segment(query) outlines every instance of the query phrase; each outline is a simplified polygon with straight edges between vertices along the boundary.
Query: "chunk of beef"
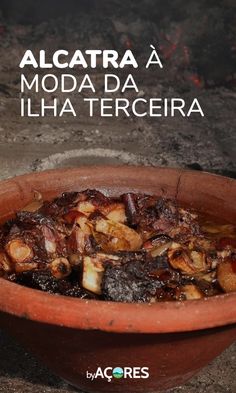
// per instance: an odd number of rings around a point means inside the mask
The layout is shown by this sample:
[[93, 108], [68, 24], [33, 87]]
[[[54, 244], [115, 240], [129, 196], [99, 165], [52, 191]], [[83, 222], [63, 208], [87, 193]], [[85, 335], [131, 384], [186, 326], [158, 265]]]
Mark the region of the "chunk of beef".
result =
[[10, 258], [15, 262], [23, 262], [34, 261], [46, 263], [57, 257], [66, 255], [65, 233], [64, 228], [50, 217], [44, 217], [41, 213], [21, 212], [16, 214], [16, 218], [12, 221], [12, 225], [8, 232], [8, 234], [5, 238], [4, 246]]
[[173, 238], [180, 235], [184, 236], [199, 232], [199, 227], [196, 220], [197, 216], [189, 211], [179, 207], [174, 200], [160, 198], [156, 196], [144, 195], [128, 193], [123, 195], [122, 198], [124, 202], [129, 225], [134, 226], [142, 235], [144, 239], [146, 239], [157, 234], [166, 234]]
[[59, 197], [49, 202], [44, 202], [43, 206], [40, 209], [40, 213], [48, 216], [57, 217], [61, 217], [73, 209], [76, 208], [79, 203], [87, 201], [97, 207], [109, 203], [109, 198], [108, 198], [100, 192], [96, 190], [88, 190], [90, 189], [80, 192], [68, 192], [64, 193]]
[[97, 296], [85, 290], [79, 285], [78, 278], [72, 274], [70, 278], [65, 280], [59, 280], [52, 276], [51, 272], [44, 270], [25, 272], [19, 275], [12, 276], [12, 281], [25, 286], [32, 288], [41, 290], [50, 293], [58, 294], [66, 296], [71, 296], [80, 298], [93, 299], [97, 298]]
[[154, 301], [159, 297], [164, 298], [166, 293], [169, 298], [168, 291], [171, 287], [173, 291], [178, 285], [180, 277], [178, 273], [174, 272], [170, 269], [166, 258], [160, 257], [153, 259], [144, 254], [142, 259], [133, 257], [130, 256], [129, 260], [125, 263], [119, 265], [107, 265], [104, 272], [102, 283], [102, 292], [106, 300], [125, 302], [143, 302]]

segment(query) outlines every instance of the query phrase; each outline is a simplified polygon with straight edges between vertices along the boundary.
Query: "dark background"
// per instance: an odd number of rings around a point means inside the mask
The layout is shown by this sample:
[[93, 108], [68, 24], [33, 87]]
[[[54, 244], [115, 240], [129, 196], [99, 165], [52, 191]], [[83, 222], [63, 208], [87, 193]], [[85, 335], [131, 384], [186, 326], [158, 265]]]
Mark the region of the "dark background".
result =
[[[168, 34], [167, 27], [174, 23], [183, 25], [181, 36], [182, 43], [188, 45], [191, 59], [191, 68], [198, 72], [206, 85], [226, 85], [230, 87], [236, 83], [234, 79], [236, 54], [236, 2], [232, 0], [165, 0], [139, 0], [135, 1], [103, 0], [57, 0], [41, 1], [39, 7], [39, 2], [30, 0], [1, 0], [0, 5], [3, 19], [8, 23], [27, 24], [39, 24], [57, 18], [79, 17], [87, 13], [90, 17], [103, 18], [111, 19], [114, 15], [129, 18], [134, 16], [141, 19], [146, 23], [154, 23], [159, 31], [163, 30]], [[117, 42], [112, 42], [113, 46], [117, 46]]]

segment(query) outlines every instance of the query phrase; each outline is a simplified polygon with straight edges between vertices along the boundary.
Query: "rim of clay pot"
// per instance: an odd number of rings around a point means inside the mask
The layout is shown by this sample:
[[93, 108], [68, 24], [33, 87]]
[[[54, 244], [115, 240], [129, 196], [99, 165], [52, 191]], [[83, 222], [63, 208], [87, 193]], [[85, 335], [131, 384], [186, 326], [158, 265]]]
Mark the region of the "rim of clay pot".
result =
[[[19, 285], [0, 278], [0, 311], [31, 320], [56, 325], [80, 329], [127, 333], [162, 333], [191, 331], [227, 325], [236, 323], [236, 293], [225, 294], [203, 299], [171, 302], [162, 302], [153, 304], [123, 303], [72, 298], [47, 293]], [[97, 180], [98, 184], [102, 184], [102, 179], [110, 176], [118, 175], [130, 180], [130, 185], [123, 186], [122, 191], [126, 188], [136, 189], [135, 184], [135, 177], [138, 171], [139, 180], [148, 176], [151, 183], [155, 181], [155, 176], [164, 177], [168, 174], [171, 184], [173, 176], [175, 186], [167, 190], [168, 196], [180, 194], [180, 200], [184, 200], [183, 196], [185, 187], [189, 187], [187, 183], [190, 178], [193, 185], [202, 181], [206, 194], [204, 198], [209, 196], [217, 186], [219, 190], [219, 195], [215, 196], [217, 200], [212, 200], [210, 204], [219, 203], [219, 198], [227, 201], [236, 197], [236, 181], [216, 175], [166, 168], [130, 167], [84, 167], [71, 169], [61, 169], [25, 175], [1, 182], [0, 195], [0, 201], [6, 199], [9, 192], [18, 192], [18, 198], [13, 198], [10, 202], [14, 201], [14, 208], [10, 209], [10, 205], [6, 209], [13, 211], [24, 205], [26, 200], [30, 200], [36, 185], [42, 184], [42, 188], [46, 190], [45, 177], [52, 187], [65, 176], [79, 176], [81, 183], [89, 182], [89, 172], [93, 170], [93, 178], [103, 172], [102, 178]], [[117, 191], [119, 187], [115, 182], [110, 180], [111, 185], [103, 187], [110, 191], [114, 182], [113, 188]], [[226, 204], [221, 206], [225, 216], [230, 216]], [[236, 215], [236, 211], [232, 206], [232, 220]], [[180, 175], [182, 180], [182, 186], [180, 186]], [[55, 194], [59, 189], [55, 187]], [[86, 188], [81, 184], [81, 189]]]
[[193, 300], [170, 302], [162, 302], [153, 304], [123, 303], [106, 301], [88, 300], [65, 297], [66, 296], [45, 293], [39, 290], [24, 287], [14, 283], [9, 282], [1, 278], [0, 281], [0, 310], [13, 315], [31, 320], [49, 324], [85, 330], [100, 330], [109, 332], [132, 333], [165, 333], [191, 331], [222, 326], [236, 323], [236, 293], [225, 294], [199, 300]]

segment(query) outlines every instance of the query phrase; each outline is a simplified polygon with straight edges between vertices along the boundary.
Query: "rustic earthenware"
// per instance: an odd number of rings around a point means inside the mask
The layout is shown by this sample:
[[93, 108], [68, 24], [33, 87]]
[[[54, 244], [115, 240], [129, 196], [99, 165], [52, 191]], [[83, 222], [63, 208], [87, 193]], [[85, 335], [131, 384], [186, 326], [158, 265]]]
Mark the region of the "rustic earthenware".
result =
[[[128, 393], [143, 392], [159, 392], [183, 383], [218, 355], [236, 339], [236, 293], [222, 295], [202, 300], [181, 302], [166, 302], [155, 304], [127, 304], [82, 300], [53, 295], [31, 289], [0, 279], [0, 326], [16, 337], [27, 348], [40, 358], [57, 374], [79, 388], [89, 392], [124, 392]], [[64, 191], [79, 190], [89, 188], [95, 188], [114, 196], [129, 191], [152, 193], [174, 198], [186, 205], [228, 221], [236, 222], [236, 181], [230, 179], [204, 173], [163, 168], [133, 167], [82, 167], [71, 169], [63, 169], [21, 176], [0, 183], [0, 215], [3, 221], [29, 202], [33, 198], [34, 190], [40, 191], [46, 200]], [[92, 381], [86, 377], [87, 371], [94, 372], [98, 368], [117, 367], [149, 367], [149, 379], [113, 378], [110, 384], [106, 379], [98, 378]]]

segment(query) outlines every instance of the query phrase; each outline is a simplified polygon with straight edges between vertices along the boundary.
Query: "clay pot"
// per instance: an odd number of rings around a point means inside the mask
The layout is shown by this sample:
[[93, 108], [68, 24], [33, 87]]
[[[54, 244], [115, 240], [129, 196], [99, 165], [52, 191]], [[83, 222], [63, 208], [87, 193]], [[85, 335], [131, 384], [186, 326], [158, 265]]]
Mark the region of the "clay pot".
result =
[[[53, 295], [28, 288], [0, 279], [0, 326], [4, 328], [41, 359], [57, 374], [75, 386], [89, 392], [159, 392], [183, 383], [218, 355], [236, 339], [236, 293], [221, 295], [202, 300], [179, 302], [166, 302], [155, 304], [127, 304], [77, 299]], [[127, 191], [144, 192], [175, 198], [185, 205], [190, 206], [224, 220], [235, 222], [236, 216], [236, 181], [230, 179], [204, 173], [162, 168], [134, 167], [84, 167], [72, 169], [63, 169], [21, 176], [0, 183], [0, 215], [4, 220], [32, 200], [34, 190], [40, 191], [45, 199], [51, 198], [64, 191], [80, 190], [88, 188], [96, 188], [110, 195], [116, 195]], [[111, 383], [105, 378], [99, 377], [93, 381], [87, 377], [87, 372], [94, 374], [99, 366], [103, 370], [107, 367], [149, 367], [149, 378], [112, 378]]]

